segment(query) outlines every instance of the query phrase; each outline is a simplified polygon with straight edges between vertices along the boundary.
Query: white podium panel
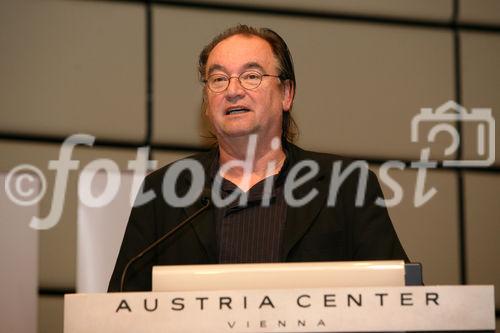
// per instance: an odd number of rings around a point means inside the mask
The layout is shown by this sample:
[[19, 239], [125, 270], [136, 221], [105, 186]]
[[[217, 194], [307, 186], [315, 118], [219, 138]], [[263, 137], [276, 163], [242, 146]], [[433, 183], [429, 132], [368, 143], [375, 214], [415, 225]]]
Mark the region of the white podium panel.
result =
[[64, 333], [161, 332], [178, 333], [191, 332], [217, 333], [232, 332], [322, 332], [419, 331], [463, 331], [478, 330], [493, 331], [495, 327], [494, 299], [493, 286], [423, 286], [417, 287], [382, 287], [291, 289], [166, 292], [145, 292], [98, 294], [74, 294], [65, 296]]
[[404, 261], [393, 260], [391, 261], [324, 262], [284, 263], [193, 265], [176, 265], [154, 266], [153, 271], [152, 287], [153, 291], [179, 291], [243, 289], [291, 289], [300, 287], [305, 288], [340, 287], [399, 286], [405, 286], [405, 266]]

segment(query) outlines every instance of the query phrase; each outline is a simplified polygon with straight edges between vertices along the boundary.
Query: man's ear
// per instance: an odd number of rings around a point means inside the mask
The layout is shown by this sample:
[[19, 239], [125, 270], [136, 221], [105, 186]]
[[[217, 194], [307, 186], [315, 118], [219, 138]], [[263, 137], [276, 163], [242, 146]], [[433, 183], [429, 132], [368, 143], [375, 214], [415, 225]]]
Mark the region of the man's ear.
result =
[[295, 90], [291, 80], [285, 80], [283, 83], [283, 93], [282, 108], [284, 112], [288, 112], [292, 107], [295, 93]]

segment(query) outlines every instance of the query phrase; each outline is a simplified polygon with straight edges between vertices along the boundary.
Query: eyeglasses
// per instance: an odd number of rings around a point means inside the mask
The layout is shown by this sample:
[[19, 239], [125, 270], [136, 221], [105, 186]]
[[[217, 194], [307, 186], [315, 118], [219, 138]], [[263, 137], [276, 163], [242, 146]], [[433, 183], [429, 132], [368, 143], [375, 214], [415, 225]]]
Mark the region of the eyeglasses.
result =
[[210, 75], [207, 79], [203, 81], [208, 87], [212, 92], [219, 93], [224, 91], [228, 88], [231, 78], [237, 78], [242, 87], [248, 90], [256, 89], [261, 84], [263, 77], [274, 77], [281, 78], [277, 75], [263, 74], [253, 71], [247, 71], [242, 73], [238, 76], [229, 76], [225, 74], [214, 74]]

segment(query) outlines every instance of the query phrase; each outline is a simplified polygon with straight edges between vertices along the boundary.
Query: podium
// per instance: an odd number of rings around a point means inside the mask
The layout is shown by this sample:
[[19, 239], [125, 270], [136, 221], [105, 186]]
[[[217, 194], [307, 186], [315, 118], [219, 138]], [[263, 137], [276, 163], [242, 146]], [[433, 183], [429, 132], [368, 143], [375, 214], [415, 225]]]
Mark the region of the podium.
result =
[[[178, 276], [183, 273], [194, 275], [195, 287], [184, 284], [176, 291], [130, 292], [102, 294], [65, 294], [64, 333], [163, 332], [175, 333], [196, 332], [212, 333], [237, 332], [396, 332], [407, 331], [495, 331], [494, 286], [409, 286], [399, 285], [385, 286], [381, 280], [370, 286], [356, 286], [356, 281], [352, 280], [353, 286], [325, 285], [322, 279], [310, 279], [307, 274], [328, 276], [332, 273], [345, 274], [346, 264], [317, 263], [313, 264], [290, 264], [258, 266], [252, 271], [265, 279], [266, 271], [275, 278], [283, 273], [302, 277], [295, 280], [295, 288], [288, 278], [281, 286], [270, 283], [262, 287], [262, 282], [252, 289], [247, 283], [253, 279], [238, 279], [238, 271], [248, 277], [250, 265], [241, 266], [234, 270], [220, 266], [202, 267], [171, 268], [174, 281], [188, 280]], [[199, 275], [225, 274], [243, 282], [243, 288], [234, 283], [224, 283], [216, 288], [204, 288], [199, 284], [201, 280], [215, 281], [219, 279], [199, 279]], [[381, 268], [399, 272], [393, 268], [404, 263], [385, 263], [374, 266], [366, 265], [374, 271], [366, 273], [376, 277]], [[363, 263], [353, 263], [353, 270], [359, 275], [359, 268]], [[159, 278], [164, 279], [169, 273], [162, 272]], [[153, 281], [153, 285], [162, 286], [158, 281]], [[310, 280], [314, 281], [313, 286], [306, 284]]]

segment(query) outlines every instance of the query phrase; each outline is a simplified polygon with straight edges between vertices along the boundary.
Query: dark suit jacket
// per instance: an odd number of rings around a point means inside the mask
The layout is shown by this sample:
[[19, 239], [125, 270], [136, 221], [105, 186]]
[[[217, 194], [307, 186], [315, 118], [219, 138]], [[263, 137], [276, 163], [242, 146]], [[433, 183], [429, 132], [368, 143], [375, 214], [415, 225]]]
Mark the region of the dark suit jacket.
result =
[[[354, 206], [360, 172], [358, 168], [348, 176], [339, 188], [335, 206], [331, 207], [327, 206], [333, 162], [342, 163], [343, 170], [352, 162], [335, 155], [318, 153], [303, 150], [293, 144], [286, 144], [290, 168], [301, 161], [308, 160], [316, 161], [320, 171], [308, 181], [293, 192], [295, 198], [301, 198], [314, 189], [318, 191], [314, 199], [301, 208], [288, 206], [286, 217], [281, 258], [283, 262], [372, 260], [404, 259], [408, 260], [394, 229], [386, 209], [375, 205], [375, 199], [383, 196], [375, 175], [369, 171], [366, 190], [365, 203], [359, 207]], [[153, 265], [206, 264], [216, 264], [218, 259], [213, 210], [209, 209], [147, 255], [130, 267], [127, 275], [126, 290], [151, 290], [151, 270]], [[148, 203], [132, 209], [119, 254], [109, 285], [109, 291], [118, 291], [120, 287], [120, 278], [125, 265], [134, 256], [202, 206], [199, 200], [189, 207], [178, 208], [168, 205], [162, 196], [162, 182], [168, 165], [146, 176], [143, 191], [153, 190], [157, 197]], [[210, 178], [207, 175], [212, 162], [217, 156], [217, 150], [192, 156], [205, 168], [205, 181]], [[177, 195], [182, 195], [189, 190], [191, 182], [190, 172], [180, 173], [176, 185]], [[306, 167], [297, 177], [309, 171]]]

